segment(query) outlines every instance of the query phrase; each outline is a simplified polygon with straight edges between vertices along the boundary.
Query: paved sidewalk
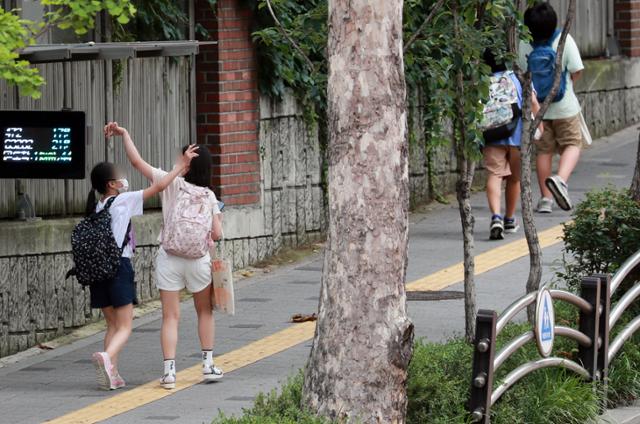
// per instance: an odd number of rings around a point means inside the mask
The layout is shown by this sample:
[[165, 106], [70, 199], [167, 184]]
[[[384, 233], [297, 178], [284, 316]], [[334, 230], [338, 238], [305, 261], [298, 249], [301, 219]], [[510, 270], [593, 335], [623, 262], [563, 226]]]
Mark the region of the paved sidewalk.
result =
[[[100, 350], [102, 334], [97, 334], [79, 342], [27, 359], [0, 369], [0, 423], [35, 423], [55, 418], [114, 395], [96, 389], [90, 356], [93, 351]], [[288, 322], [293, 313], [311, 313], [317, 309], [322, 261], [320, 254], [300, 263], [241, 281], [236, 289], [237, 313], [235, 317], [218, 316], [216, 346], [216, 356], [231, 351], [293, 325]], [[209, 423], [219, 409], [228, 414], [240, 412], [242, 407], [248, 407], [257, 392], [274, 389], [281, 381], [305, 364], [311, 342], [306, 342], [228, 374], [222, 382], [211, 384], [199, 384], [107, 420], [112, 423]], [[411, 215], [408, 283], [459, 262], [462, 258], [462, 245], [458, 212], [455, 204], [433, 206], [430, 211]], [[632, 176], [636, 149], [637, 131], [630, 129], [596, 142], [596, 147], [586, 151], [570, 185], [573, 198], [578, 201], [589, 189], [610, 184], [627, 187]], [[158, 379], [162, 370], [162, 356], [159, 345], [159, 313], [155, 312], [136, 321], [134, 333], [121, 358], [121, 372], [131, 388]], [[501, 310], [523, 292], [528, 270], [528, 258], [524, 257], [477, 277], [479, 307]], [[409, 312], [416, 326], [417, 335], [432, 341], [441, 341], [461, 332], [464, 324], [462, 300], [434, 302], [409, 302]], [[182, 305], [179, 352], [177, 359], [178, 370], [198, 364], [200, 355], [195, 323], [195, 313], [189, 301]], [[502, 242], [488, 242], [489, 213], [483, 193], [478, 193], [472, 198], [476, 219], [476, 249], [479, 254], [524, 236], [522, 232]], [[544, 249], [545, 280], [552, 278], [554, 262], [561, 258], [561, 244]], [[568, 220], [569, 214], [559, 210], [548, 216], [537, 216], [538, 229], [544, 230]], [[462, 290], [461, 284], [456, 284], [448, 290]]]

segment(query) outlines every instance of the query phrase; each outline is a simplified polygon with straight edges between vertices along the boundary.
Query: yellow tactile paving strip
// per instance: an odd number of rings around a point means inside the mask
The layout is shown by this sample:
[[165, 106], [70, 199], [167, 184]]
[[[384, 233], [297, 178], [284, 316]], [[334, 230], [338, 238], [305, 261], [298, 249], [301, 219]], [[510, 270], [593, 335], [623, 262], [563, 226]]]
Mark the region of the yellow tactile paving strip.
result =
[[[523, 238], [490, 250], [484, 253], [475, 256], [475, 274], [478, 275], [499, 267], [522, 257], [528, 255], [528, 247], [525, 239]], [[459, 282], [464, 279], [464, 267], [462, 262], [441, 270], [420, 279], [407, 284], [407, 290], [413, 291], [440, 290]], [[545, 248], [560, 242], [563, 234], [562, 225], [559, 225], [539, 233], [539, 237], [541, 248]]]
[[[177, 374], [177, 384], [174, 390], [166, 390], [160, 387], [158, 381], [154, 381], [124, 392], [47, 422], [61, 424], [76, 424], [95, 423], [123, 413], [168, 396], [176, 392], [202, 382], [202, 369], [200, 364], [184, 370]], [[216, 358], [216, 363], [226, 372], [231, 372], [238, 369], [283, 351], [313, 337], [315, 325], [312, 321], [291, 326], [286, 329], [249, 344], [241, 348], [220, 356]]]
[[[201, 365], [197, 365], [177, 373], [177, 384], [174, 390], [163, 390], [156, 380], [111, 397], [47, 422], [59, 424], [83, 424], [96, 423], [137, 408], [170, 395], [176, 392], [201, 383]], [[283, 330], [216, 358], [216, 363], [228, 373], [246, 366], [295, 346], [312, 338], [315, 330], [315, 323], [308, 322], [294, 325]], [[528, 254], [527, 244], [523, 238], [475, 256], [476, 275], [492, 270]], [[408, 284], [407, 289], [412, 291], [421, 290], [440, 290], [463, 280], [463, 264], [459, 263]], [[539, 233], [541, 248], [549, 247], [561, 241], [563, 226], [559, 225]]]

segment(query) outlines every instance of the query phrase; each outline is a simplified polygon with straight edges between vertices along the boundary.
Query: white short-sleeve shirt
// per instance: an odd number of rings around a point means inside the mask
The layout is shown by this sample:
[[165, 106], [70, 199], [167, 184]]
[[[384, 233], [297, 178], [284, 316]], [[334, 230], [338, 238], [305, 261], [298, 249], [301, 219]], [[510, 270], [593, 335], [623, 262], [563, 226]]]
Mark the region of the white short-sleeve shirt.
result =
[[[125, 238], [127, 229], [133, 216], [138, 216], [143, 214], [143, 191], [127, 192], [117, 195], [109, 209], [111, 216], [111, 227], [118, 246], [122, 246]], [[133, 256], [134, 242], [131, 238], [123, 250], [122, 256], [129, 258]], [[96, 212], [101, 211], [109, 199], [114, 196], [111, 196], [99, 201], [96, 207]]]
[[[562, 63], [563, 69], [568, 71], [566, 78], [566, 89], [564, 97], [558, 102], [552, 103], [543, 118], [548, 120], [569, 118], [577, 115], [581, 111], [581, 107], [574, 90], [571, 74], [581, 71], [584, 67], [577, 44], [569, 33], [566, 39]], [[533, 48], [531, 44], [520, 41], [518, 63], [521, 69], [526, 70], [528, 66], [527, 59]], [[557, 50], [560, 38], [558, 35], [553, 43], [552, 47]]]

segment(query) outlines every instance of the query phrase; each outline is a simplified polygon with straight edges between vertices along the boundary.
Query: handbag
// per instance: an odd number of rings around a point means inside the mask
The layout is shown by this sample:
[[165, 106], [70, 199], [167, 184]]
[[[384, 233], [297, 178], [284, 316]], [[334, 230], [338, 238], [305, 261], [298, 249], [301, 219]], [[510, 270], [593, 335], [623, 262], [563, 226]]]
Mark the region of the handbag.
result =
[[235, 315], [235, 305], [232, 266], [231, 262], [225, 258], [224, 251], [224, 235], [218, 244], [220, 244], [221, 256], [218, 255], [218, 250], [215, 246], [211, 248], [211, 264], [212, 286], [211, 294], [213, 310], [221, 312], [230, 315]]
[[588, 146], [592, 145], [593, 140], [588, 127], [585, 120], [584, 116], [581, 111], [580, 114], [580, 125], [584, 143]]

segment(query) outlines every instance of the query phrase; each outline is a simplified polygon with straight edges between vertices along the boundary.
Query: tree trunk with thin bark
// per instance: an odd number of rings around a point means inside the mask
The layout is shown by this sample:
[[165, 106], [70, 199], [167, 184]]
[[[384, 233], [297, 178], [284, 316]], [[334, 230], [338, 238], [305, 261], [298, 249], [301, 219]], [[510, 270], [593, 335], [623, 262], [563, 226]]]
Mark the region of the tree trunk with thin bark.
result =
[[[459, 70], [456, 74], [456, 82], [457, 90], [455, 102], [456, 106], [456, 113], [453, 128], [453, 144], [456, 155], [457, 167], [456, 197], [458, 202], [463, 238], [464, 290], [465, 328], [465, 339], [469, 342], [473, 342], [475, 335], [475, 327], [477, 310], [476, 306], [474, 232], [475, 220], [471, 205], [471, 196], [473, 180], [475, 172], [475, 163], [469, 157], [466, 144], [467, 130], [465, 111], [465, 91], [463, 70]], [[459, 4], [456, 0], [453, 8], [454, 34], [457, 38], [460, 33], [459, 22]], [[478, 16], [483, 15], [484, 7], [479, 4]], [[480, 18], [476, 25], [481, 26]]]
[[[523, 89], [523, 124], [521, 142], [521, 204], [523, 225], [526, 239], [529, 251], [530, 267], [529, 273], [526, 285], [526, 292], [529, 293], [538, 289], [542, 278], [542, 251], [535, 223], [533, 205], [531, 176], [532, 172], [533, 143], [531, 133], [532, 121], [531, 117], [532, 113], [531, 103], [533, 92], [531, 86], [531, 76], [528, 72], [524, 78]], [[535, 322], [535, 312], [533, 308], [527, 309], [529, 322]]]
[[635, 170], [632, 182], [630, 189], [630, 193], [632, 197], [635, 201], [640, 202], [640, 136], [639, 134], [638, 145], [637, 156]]
[[[530, 270], [526, 286], [527, 293], [539, 290], [542, 276], [542, 252], [534, 219], [531, 183], [531, 176], [533, 141], [536, 129], [541, 123], [559, 88], [562, 76], [562, 61], [565, 43], [573, 20], [575, 16], [576, 0], [569, 0], [567, 16], [558, 45], [555, 66], [555, 73], [553, 86], [544, 102], [540, 105], [540, 109], [533, 120], [532, 117], [531, 103], [533, 92], [531, 85], [531, 75], [528, 71], [523, 75], [519, 72], [519, 77], [523, 87], [523, 127], [521, 139], [521, 195], [523, 222], [526, 238], [530, 254]], [[528, 320], [533, 323], [535, 319], [535, 310], [533, 304], [527, 310]]]
[[408, 146], [406, 140], [405, 84], [402, 51], [402, 0], [329, 0], [329, 39], [328, 122], [329, 126], [328, 171], [329, 223], [317, 325], [312, 349], [305, 374], [303, 403], [320, 415], [343, 422], [380, 423], [401, 423], [405, 422], [407, 367], [412, 353], [413, 325], [407, 317], [405, 287], [408, 233]]

